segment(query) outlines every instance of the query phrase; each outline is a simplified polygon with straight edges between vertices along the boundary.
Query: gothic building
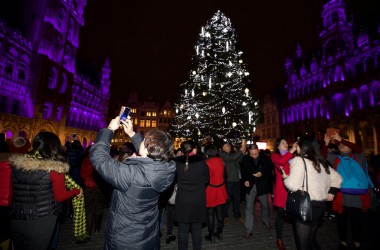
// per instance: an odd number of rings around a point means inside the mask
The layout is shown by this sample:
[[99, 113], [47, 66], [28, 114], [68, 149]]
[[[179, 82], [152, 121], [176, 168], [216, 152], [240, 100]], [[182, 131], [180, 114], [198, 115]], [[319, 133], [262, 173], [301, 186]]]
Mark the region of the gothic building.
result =
[[77, 72], [76, 63], [80, 29], [84, 24], [83, 12], [86, 4], [86, 0], [39, 0], [35, 1], [19, 0], [18, 2], [21, 32], [6, 24], [7, 19], [0, 22], [0, 131], [5, 132], [8, 138], [12, 138], [21, 134], [31, 140], [39, 131], [51, 131], [58, 135], [62, 143], [72, 140], [73, 136], [81, 141], [84, 146], [89, 145], [94, 139], [98, 130], [105, 126], [109, 98], [110, 76], [111, 71], [108, 58], [105, 62], [98, 79], [94, 80]]
[[281, 116], [282, 132], [292, 142], [297, 136], [311, 131], [317, 133], [319, 139], [322, 140], [327, 127], [336, 127], [351, 140], [362, 145], [367, 152], [372, 151], [377, 153], [379, 149], [380, 117], [380, 45], [379, 34], [370, 34], [365, 29], [359, 32], [353, 29], [353, 20], [347, 20], [344, 0], [331, 0], [323, 5], [322, 14], [323, 28], [319, 34], [321, 48], [309, 55], [304, 55], [299, 43], [294, 57], [287, 59], [285, 63], [286, 74], [288, 79], [285, 87], [287, 91], [287, 102], [284, 106]]

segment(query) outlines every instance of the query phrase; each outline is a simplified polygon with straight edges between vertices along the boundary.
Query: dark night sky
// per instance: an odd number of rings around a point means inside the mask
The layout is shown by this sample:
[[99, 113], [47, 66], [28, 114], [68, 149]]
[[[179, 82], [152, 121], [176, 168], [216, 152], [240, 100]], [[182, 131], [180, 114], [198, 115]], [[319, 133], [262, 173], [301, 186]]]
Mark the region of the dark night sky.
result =
[[[318, 31], [322, 26], [321, 11], [324, 0], [187, 0], [87, 0], [85, 11], [85, 26], [81, 28], [78, 56], [83, 63], [98, 69], [104, 64], [105, 58], [109, 56], [112, 69], [111, 78], [111, 94], [113, 100], [127, 98], [130, 92], [136, 91], [142, 99], [150, 97], [154, 100], [163, 101], [167, 99], [174, 101], [179, 95], [179, 84], [185, 81], [190, 68], [191, 59], [200, 30], [218, 9], [230, 18], [236, 30], [239, 42], [242, 47], [253, 85], [251, 89], [257, 98], [277, 87], [283, 86], [285, 81], [284, 68], [285, 57], [293, 54], [299, 41], [305, 54], [318, 47]], [[346, 0], [348, 13], [353, 13], [355, 27], [363, 23], [374, 23], [373, 19], [380, 17], [380, 0]], [[21, 0], [1, 0], [0, 2], [14, 3]], [[3, 9], [2, 13], [14, 13]], [[13, 19], [17, 16], [12, 14]]]

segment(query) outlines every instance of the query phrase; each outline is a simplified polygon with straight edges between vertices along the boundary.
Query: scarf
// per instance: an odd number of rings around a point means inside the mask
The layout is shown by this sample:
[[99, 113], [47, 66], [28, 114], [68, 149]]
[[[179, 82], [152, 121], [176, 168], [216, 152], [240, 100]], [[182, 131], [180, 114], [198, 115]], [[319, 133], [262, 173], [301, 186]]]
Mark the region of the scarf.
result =
[[287, 150], [279, 150], [282, 157], [284, 155], [289, 151]]
[[[74, 237], [77, 242], [81, 242], [85, 241], [90, 237], [87, 233], [86, 222], [86, 217], [85, 208], [84, 197], [83, 195], [80, 199], [75, 196], [72, 200], [73, 207], [74, 213], [73, 217], [74, 229]], [[66, 175], [65, 176], [65, 183], [66, 187], [70, 190], [75, 189], [81, 189], [81, 188], [70, 176]]]

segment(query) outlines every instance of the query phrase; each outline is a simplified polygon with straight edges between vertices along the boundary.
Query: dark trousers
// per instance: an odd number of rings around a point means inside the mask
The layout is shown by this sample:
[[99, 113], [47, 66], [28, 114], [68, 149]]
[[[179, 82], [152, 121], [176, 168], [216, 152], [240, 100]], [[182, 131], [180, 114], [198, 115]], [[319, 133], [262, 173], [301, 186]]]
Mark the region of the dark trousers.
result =
[[39, 249], [43, 250], [48, 249], [57, 221], [57, 216], [52, 215], [43, 217], [33, 220], [11, 220], [11, 232], [12, 238], [14, 245], [14, 250], [32, 250]]
[[87, 225], [87, 229], [90, 235], [92, 232], [92, 230], [96, 231], [100, 231], [103, 217], [103, 213], [105, 204], [105, 197], [103, 193], [97, 188], [86, 188], [84, 191], [85, 202], [86, 214]]
[[349, 227], [352, 231], [352, 237], [354, 242], [359, 242], [360, 244], [361, 240], [362, 220], [363, 214], [361, 209], [352, 207], [343, 206], [343, 210], [342, 214], [338, 214], [337, 218], [338, 226], [338, 230], [340, 241], [345, 242], [347, 242], [348, 232]]
[[241, 217], [240, 210], [240, 183], [239, 181], [233, 182], [235, 181], [227, 181], [226, 184], [226, 188], [228, 196], [228, 199], [225, 205], [224, 210], [224, 217], [228, 217], [228, 209], [231, 202], [233, 203], [233, 211], [235, 219], [239, 218]]
[[178, 223], [178, 249], [181, 250], [187, 250], [188, 248], [188, 234], [191, 229], [193, 250], [201, 250], [202, 244], [202, 223]]
[[9, 217], [10, 206], [0, 206], [0, 242], [2, 242], [8, 239], [10, 239], [10, 233], [11, 221]]
[[175, 206], [173, 205], [168, 204], [166, 207], [166, 218], [167, 224], [166, 222], [167, 226], [167, 235], [172, 234], [173, 230], [173, 218]]
[[277, 214], [275, 220], [275, 225], [276, 235], [277, 239], [282, 239], [283, 227], [285, 215], [284, 210], [284, 208], [277, 207]]
[[[217, 235], [223, 233], [224, 224], [223, 213], [223, 209], [224, 203], [223, 205], [219, 205], [215, 207], [208, 207], [207, 210], [207, 219], [209, 235], [210, 237], [216, 233]], [[215, 232], [215, 219], [216, 217], [217, 225], [217, 229]]]
[[311, 223], [306, 223], [296, 220], [295, 219], [294, 226], [295, 238], [296, 246], [298, 250], [317, 250], [321, 249], [319, 244], [316, 238], [317, 230], [319, 225], [322, 221], [324, 216], [325, 210], [325, 204], [323, 201], [321, 202], [312, 201], [312, 214], [313, 218]]

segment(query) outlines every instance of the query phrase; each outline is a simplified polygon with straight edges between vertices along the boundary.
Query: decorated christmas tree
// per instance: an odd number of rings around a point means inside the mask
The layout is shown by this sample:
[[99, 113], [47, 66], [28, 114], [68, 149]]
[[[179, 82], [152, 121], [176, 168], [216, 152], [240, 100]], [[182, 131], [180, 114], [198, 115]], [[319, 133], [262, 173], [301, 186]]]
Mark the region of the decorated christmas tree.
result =
[[253, 136], [259, 115], [259, 102], [252, 97], [250, 89], [249, 73], [243, 60], [243, 52], [239, 47], [236, 37], [235, 31], [229, 19], [222, 12], [218, 11], [207, 23], [201, 30], [198, 41], [195, 46], [195, 54], [192, 59], [192, 67], [190, 70], [188, 79], [185, 83], [181, 84], [181, 96], [179, 101], [175, 105], [175, 117], [172, 122], [170, 132], [177, 137], [190, 137], [197, 140], [205, 139], [209, 138], [216, 143], [227, 140], [235, 142], [241, 139]]

